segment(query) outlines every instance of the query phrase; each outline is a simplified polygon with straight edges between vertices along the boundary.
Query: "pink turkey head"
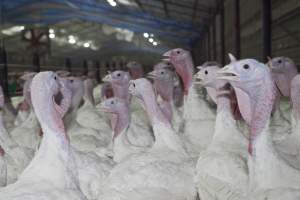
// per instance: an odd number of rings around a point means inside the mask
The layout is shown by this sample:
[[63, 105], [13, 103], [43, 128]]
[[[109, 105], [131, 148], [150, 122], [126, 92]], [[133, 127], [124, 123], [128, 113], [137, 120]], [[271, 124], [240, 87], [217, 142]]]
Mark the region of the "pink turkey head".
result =
[[72, 95], [71, 108], [74, 109], [78, 108], [80, 105], [81, 104], [84, 93], [84, 87], [83, 80], [81, 78], [77, 77], [67, 77], [67, 78], [69, 81], [68, 86], [72, 93]]
[[275, 85], [273, 81], [270, 69], [265, 65], [253, 59], [245, 59], [238, 61], [233, 61], [218, 72], [220, 75], [219, 79], [227, 80], [233, 87], [236, 93], [237, 98], [239, 107], [242, 115], [245, 120], [250, 127], [250, 133], [249, 147], [248, 149], [250, 154], [252, 154], [253, 148], [253, 143], [258, 135], [262, 132], [266, 125], [270, 117], [275, 97]]
[[96, 83], [94, 79], [88, 78], [85, 80], [84, 81], [84, 94], [85, 100], [89, 101], [92, 105], [95, 105], [95, 99], [94, 101], [93, 91], [96, 85]]
[[217, 73], [220, 68], [217, 66], [212, 66], [210, 67], [196, 67], [200, 70], [196, 73], [195, 77], [196, 79], [196, 83], [198, 83], [204, 86], [207, 90], [208, 94], [212, 100], [216, 103], [217, 91]]
[[129, 90], [131, 94], [139, 99], [141, 104], [146, 110], [147, 113], [152, 124], [155, 120], [165, 124], [170, 125], [168, 120], [164, 115], [158, 105], [156, 101], [156, 96], [154, 90], [150, 81], [144, 78], [134, 80], [130, 81], [130, 83]]
[[113, 139], [115, 139], [129, 124], [129, 107], [126, 101], [122, 99], [114, 97], [112, 98], [107, 99], [101, 103], [101, 109], [105, 112], [113, 114], [113, 115], [111, 118], [111, 122], [112, 128], [114, 132]]
[[140, 63], [133, 61], [130, 62], [126, 64], [128, 65], [126, 65], [129, 70], [131, 78], [134, 80], [139, 78], [143, 77], [144, 72], [143, 69], [142, 65]]
[[113, 91], [113, 90], [112, 86], [110, 82], [104, 82], [101, 89], [101, 97], [105, 99], [106, 99], [110, 98], [114, 96]]
[[45, 128], [49, 130], [49, 128], [56, 133], [65, 133], [61, 112], [61, 107], [55, 103], [54, 96], [57, 95], [60, 90], [60, 84], [59, 79], [56, 73], [47, 71], [49, 72], [40, 72], [33, 78], [31, 86], [31, 94], [33, 107], [37, 117], [43, 129]]
[[276, 84], [281, 94], [288, 97], [290, 96], [290, 86], [291, 80], [299, 73], [295, 64], [290, 58], [284, 57], [275, 57], [277, 58], [269, 59], [268, 66], [269, 66], [271, 70]]
[[184, 85], [184, 92], [186, 96], [188, 93], [188, 91], [192, 84], [193, 70], [194, 65], [193, 62], [192, 58], [189, 51], [184, 50], [180, 48], [179, 48], [168, 51], [162, 55], [166, 57], [168, 57], [163, 60], [171, 62], [174, 66], [177, 73], [178, 73], [182, 80]]
[[165, 68], [174, 69], [174, 67], [171, 62], [165, 61], [163, 61], [158, 63], [154, 66], [154, 70], [162, 69]]
[[[31, 105], [31, 101], [30, 88], [33, 77], [37, 74], [34, 72], [28, 72], [26, 73], [20, 77], [20, 79], [25, 81], [23, 87], [23, 93], [24, 99], [26, 103], [23, 105], [27, 105], [29, 106], [28, 109], [29, 109]], [[26, 108], [26, 106], [22, 106], [25, 108]]]
[[4, 149], [0, 146], [0, 156], [4, 156], [5, 154], [5, 153]]
[[130, 98], [130, 94], [129, 96], [128, 89], [129, 85], [130, 77], [129, 73], [124, 71], [118, 70], [107, 75], [106, 80], [107, 80], [112, 84], [113, 92], [115, 97], [121, 98], [128, 101], [129, 104]]
[[102, 110], [108, 113], [117, 114], [119, 114], [125, 112], [123, 111], [128, 112], [128, 106], [125, 101], [119, 98], [114, 97], [112, 98], [106, 99], [106, 100], [102, 102], [100, 107], [101, 107]]
[[154, 87], [157, 93], [166, 101], [171, 101], [172, 99], [173, 92], [174, 86], [174, 73], [167, 68], [163, 68], [161, 69], [157, 69], [149, 73], [148, 72], [148, 77], [154, 80]]
[[3, 91], [1, 85], [0, 87], [0, 109], [4, 107], [5, 99]]
[[293, 108], [294, 111], [296, 115], [298, 120], [300, 119], [300, 75], [296, 75], [298, 76], [295, 76], [291, 82], [291, 97]]

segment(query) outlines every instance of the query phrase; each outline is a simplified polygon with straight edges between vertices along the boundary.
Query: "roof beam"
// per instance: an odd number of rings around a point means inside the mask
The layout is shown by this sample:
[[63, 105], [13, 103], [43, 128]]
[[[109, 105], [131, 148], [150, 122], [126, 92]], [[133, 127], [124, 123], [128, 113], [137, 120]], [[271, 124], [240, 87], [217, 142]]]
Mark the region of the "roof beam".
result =
[[164, 10], [166, 17], [169, 17], [169, 13], [167, 4], [166, 0], [162, 0]]
[[145, 12], [145, 10], [141, 2], [139, 1], [141, 0], [135, 0], [135, 2], [142, 11]]
[[195, 21], [197, 13], [197, 9], [199, 1], [200, 0], [194, 0], [194, 6], [192, 18], [193, 24]]

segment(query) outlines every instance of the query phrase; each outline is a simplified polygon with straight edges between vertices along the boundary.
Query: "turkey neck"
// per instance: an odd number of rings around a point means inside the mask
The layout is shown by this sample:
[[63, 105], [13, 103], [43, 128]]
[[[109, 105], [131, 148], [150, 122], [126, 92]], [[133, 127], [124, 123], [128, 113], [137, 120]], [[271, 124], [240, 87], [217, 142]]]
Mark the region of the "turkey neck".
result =
[[156, 101], [156, 97], [154, 93], [155, 92], [150, 92], [152, 93], [148, 93], [146, 97], [144, 96], [143, 95], [143, 99], [145, 106], [145, 108], [147, 112], [149, 118], [152, 123], [153, 127], [158, 122], [166, 124], [169, 126], [170, 126], [170, 124], [166, 118], [163, 114]]
[[184, 95], [188, 95], [190, 87], [192, 86], [193, 72], [194, 65], [191, 56], [189, 56], [189, 57], [183, 60], [181, 60], [173, 64], [177, 67], [175, 67], [177, 73], [180, 75], [183, 82], [184, 88]]
[[262, 134], [267, 134], [268, 139], [270, 134], [268, 131], [264, 131], [268, 128], [268, 122], [271, 115], [272, 110], [274, 102], [275, 102], [275, 84], [272, 79], [271, 76], [266, 76], [264, 80], [263, 80], [259, 83], [261, 87], [255, 92], [255, 96], [249, 97], [253, 99], [251, 104], [252, 104], [253, 111], [254, 111], [251, 118], [250, 130], [249, 153], [252, 154], [252, 150], [254, 150], [254, 155], [260, 152], [256, 152], [256, 144], [259, 137], [260, 139]]
[[129, 103], [130, 99], [129, 90], [128, 92], [129, 84], [130, 83], [123, 84], [125, 85], [120, 85], [113, 83], [112, 84], [112, 85], [114, 96], [122, 99], [127, 101], [128, 105]]
[[112, 123], [114, 134], [114, 139], [120, 135], [129, 125], [130, 121], [129, 110], [129, 108], [124, 108], [122, 111], [117, 114], [114, 114], [113, 119], [111, 120], [116, 120], [115, 123]]
[[94, 101], [93, 91], [94, 87], [92, 81], [93, 80], [86, 80], [84, 84], [84, 96], [85, 100], [89, 101], [92, 105], [95, 105], [95, 99]]

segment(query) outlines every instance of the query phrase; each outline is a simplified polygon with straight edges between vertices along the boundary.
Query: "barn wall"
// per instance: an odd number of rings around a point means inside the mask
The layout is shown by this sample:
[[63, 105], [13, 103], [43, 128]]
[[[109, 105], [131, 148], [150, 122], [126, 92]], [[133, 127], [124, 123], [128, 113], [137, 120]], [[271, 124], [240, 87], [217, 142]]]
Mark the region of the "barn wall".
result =
[[[292, 58], [299, 66], [300, 62], [300, 0], [272, 0], [272, 56], [286, 56]], [[262, 55], [263, 44], [262, 37], [262, 27], [261, 0], [240, 0], [240, 25], [241, 47], [241, 58], [249, 58], [249, 57], [257, 59], [261, 61], [263, 60]], [[193, 50], [196, 66], [208, 60], [216, 60], [221, 63], [221, 50], [220, 37], [221, 33], [220, 28], [220, 14], [218, 11], [215, 16], [216, 38], [216, 56], [212, 53], [214, 48], [212, 40], [208, 44], [209, 34], [211, 38], [212, 30], [211, 24], [206, 30], [206, 33], [204, 33], [202, 39], [198, 41]], [[225, 40], [225, 53], [236, 53], [235, 44], [235, 19], [234, 4], [235, 0], [224, 0]], [[226, 59], [226, 63], [228, 63], [227, 55], [225, 55]]]

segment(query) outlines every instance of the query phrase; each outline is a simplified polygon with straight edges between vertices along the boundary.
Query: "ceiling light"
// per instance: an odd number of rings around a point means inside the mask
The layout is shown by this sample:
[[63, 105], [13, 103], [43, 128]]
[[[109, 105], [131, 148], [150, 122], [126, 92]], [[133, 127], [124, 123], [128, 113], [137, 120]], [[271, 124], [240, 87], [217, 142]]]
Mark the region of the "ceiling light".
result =
[[5, 29], [4, 28], [1, 32], [6, 35], [14, 35], [16, 33], [20, 32], [26, 28], [23, 26], [15, 26]]
[[49, 33], [52, 34], [54, 34], [54, 29], [49, 29]]
[[157, 46], [158, 44], [155, 40], [153, 43], [154, 46]]
[[149, 41], [151, 43], [155, 40], [153, 38], [149, 38], [148, 42]]
[[148, 39], [149, 35], [148, 33], [144, 33], [143, 35], [146, 39], [147, 37]]
[[154, 37], [154, 34], [150, 34], [151, 37]]
[[76, 42], [76, 40], [72, 37], [70, 38], [69, 38], [68, 42], [71, 44], [75, 44]]
[[117, 3], [113, 0], [107, 0], [108, 3], [113, 7], [117, 6]]
[[90, 47], [90, 44], [87, 42], [82, 45], [87, 48]]
[[50, 33], [49, 36], [49, 38], [53, 39], [54, 37], [55, 39], [55, 34], [54, 33]]

